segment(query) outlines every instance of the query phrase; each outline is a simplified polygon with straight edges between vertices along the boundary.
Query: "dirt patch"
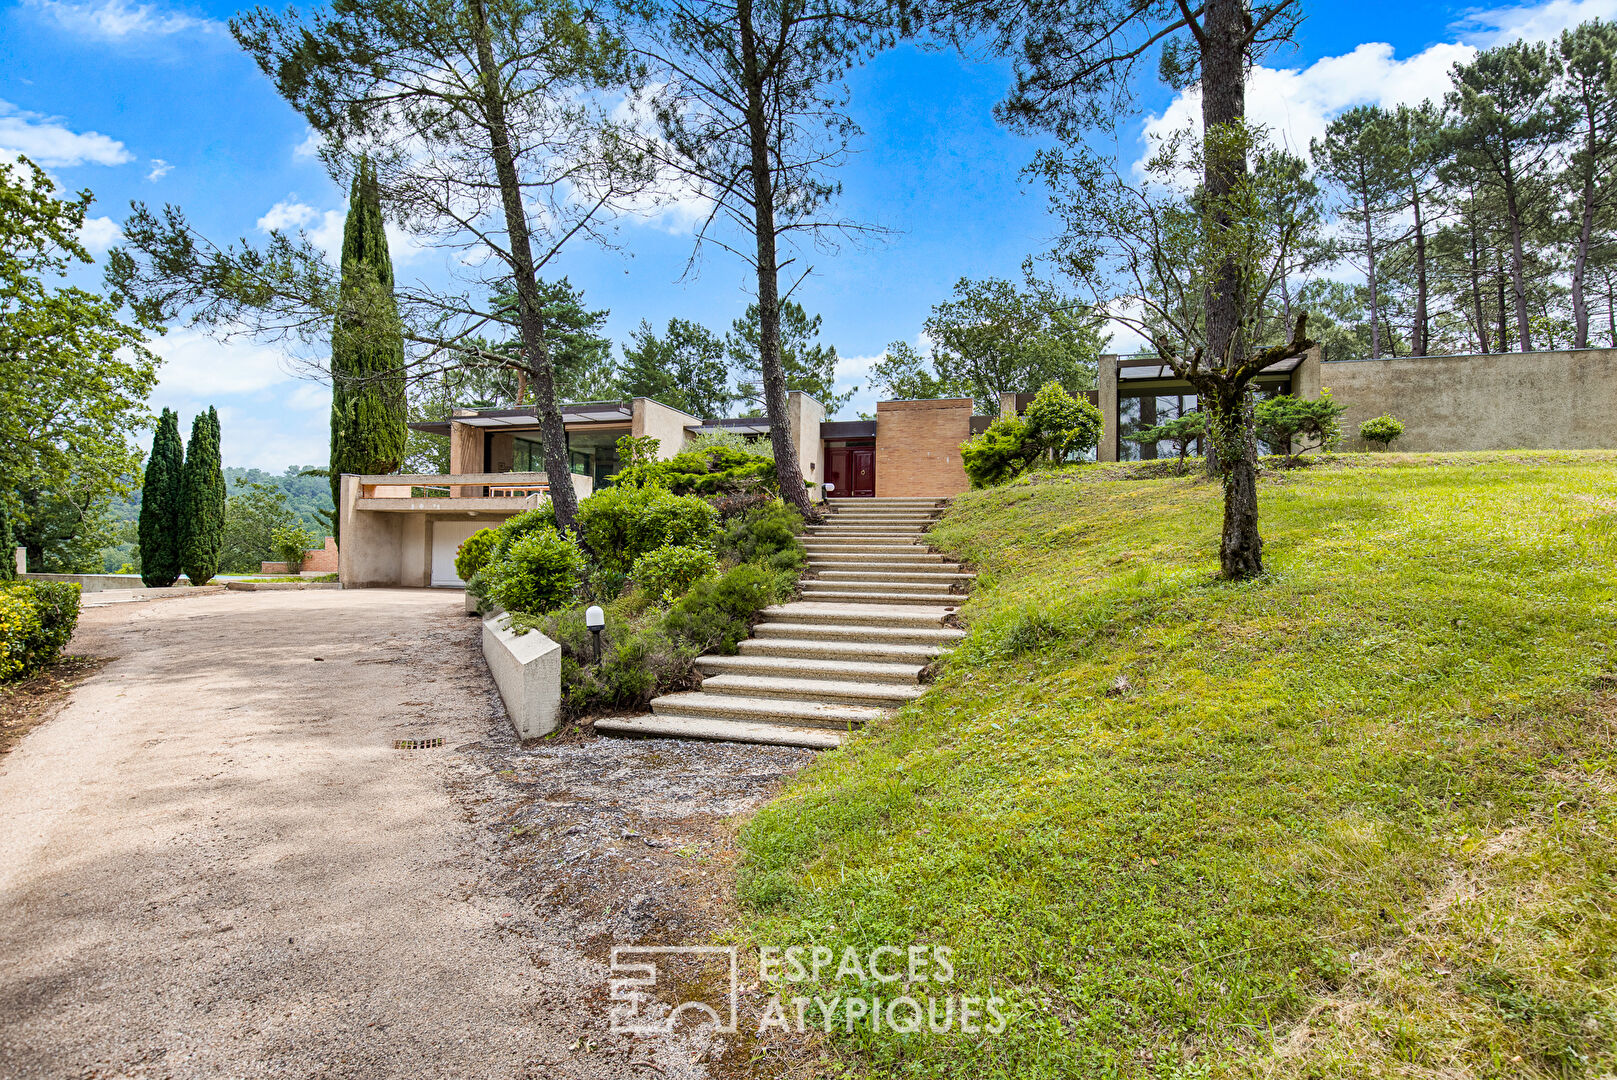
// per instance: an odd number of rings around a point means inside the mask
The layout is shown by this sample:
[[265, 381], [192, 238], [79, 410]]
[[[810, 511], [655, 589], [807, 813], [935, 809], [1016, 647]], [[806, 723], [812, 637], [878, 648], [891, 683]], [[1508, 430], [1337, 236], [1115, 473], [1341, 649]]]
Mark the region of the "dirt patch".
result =
[[48, 669], [30, 678], [0, 687], [0, 755], [7, 753], [30, 729], [54, 717], [68, 700], [73, 690], [107, 664], [110, 658], [89, 656], [70, 655], [62, 657]]

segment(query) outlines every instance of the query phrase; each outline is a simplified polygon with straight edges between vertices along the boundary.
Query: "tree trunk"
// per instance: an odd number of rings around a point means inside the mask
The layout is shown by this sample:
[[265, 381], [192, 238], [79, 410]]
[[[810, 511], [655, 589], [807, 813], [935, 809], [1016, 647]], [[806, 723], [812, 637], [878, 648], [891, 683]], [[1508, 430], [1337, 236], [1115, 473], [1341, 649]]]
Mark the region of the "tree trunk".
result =
[[1497, 339], [1498, 351], [1502, 353], [1506, 352], [1507, 348], [1505, 343], [1508, 337], [1508, 313], [1506, 293], [1506, 273], [1502, 257], [1496, 257], [1497, 322]]
[[1290, 344], [1293, 339], [1295, 328], [1292, 313], [1292, 307], [1287, 276], [1283, 271], [1278, 282], [1281, 290], [1283, 309], [1283, 327], [1286, 343]]
[[1595, 188], [1593, 175], [1587, 171], [1583, 179], [1581, 196], [1582, 206], [1579, 236], [1575, 252], [1571, 286], [1575, 331], [1574, 349], [1588, 348], [1588, 330], [1589, 316], [1586, 293], [1587, 265], [1594, 223]]
[[780, 346], [780, 309], [778, 289], [778, 260], [769, 130], [758, 38], [753, 23], [753, 0], [739, 0], [738, 12], [741, 40], [741, 58], [747, 94], [746, 115], [751, 157], [749, 170], [752, 178], [758, 290], [760, 362], [764, 403], [770, 423], [770, 437], [782, 496], [812, 522], [820, 517], [806, 489], [790, 428], [788, 396]]
[[1522, 235], [1522, 216], [1517, 199], [1513, 180], [1507, 173], [1506, 184], [1506, 200], [1511, 232], [1511, 277], [1515, 312], [1520, 350], [1525, 353], [1533, 350], [1527, 305], [1525, 283], [1525, 259]]
[[554, 373], [549, 357], [523, 194], [510, 142], [500, 68], [495, 61], [488, 26], [485, 0], [472, 0], [471, 11], [484, 110], [509, 241], [510, 261], [519, 301], [518, 321], [523, 349], [523, 364], [531, 378], [550, 494], [558, 528], [564, 531], [572, 526], [579, 502], [572, 484], [564, 424], [556, 397]]
[[1490, 353], [1487, 323], [1483, 306], [1481, 291], [1481, 274], [1480, 265], [1481, 255], [1474, 217], [1467, 215], [1470, 220], [1470, 236], [1471, 256], [1469, 265], [1475, 318], [1479, 342], [1479, 351], [1484, 354]]
[[1416, 268], [1416, 300], [1412, 331], [1412, 356], [1426, 356], [1428, 351], [1427, 312], [1427, 299], [1428, 287], [1426, 257], [1426, 245], [1419, 182], [1412, 187]]
[[1368, 184], [1361, 176], [1365, 186], [1363, 187], [1364, 226], [1367, 260], [1367, 281], [1369, 293], [1369, 314], [1371, 330], [1371, 359], [1379, 359], [1381, 354], [1379, 305], [1374, 238], [1371, 223], [1371, 213]]
[[[1232, 258], [1216, 269], [1206, 289], [1207, 360], [1212, 370], [1197, 383], [1198, 394], [1212, 405], [1209, 421], [1211, 450], [1224, 487], [1224, 511], [1220, 554], [1221, 574], [1240, 581], [1263, 573], [1257, 511], [1255, 449], [1245, 383], [1233, 377], [1247, 343], [1241, 338], [1239, 269]], [[1203, 96], [1202, 113], [1204, 135], [1244, 122], [1248, 14], [1243, 0], [1207, 0], [1202, 32], [1201, 59]], [[1207, 153], [1203, 183], [1208, 196], [1227, 219], [1228, 196], [1248, 171], [1245, 157]]]

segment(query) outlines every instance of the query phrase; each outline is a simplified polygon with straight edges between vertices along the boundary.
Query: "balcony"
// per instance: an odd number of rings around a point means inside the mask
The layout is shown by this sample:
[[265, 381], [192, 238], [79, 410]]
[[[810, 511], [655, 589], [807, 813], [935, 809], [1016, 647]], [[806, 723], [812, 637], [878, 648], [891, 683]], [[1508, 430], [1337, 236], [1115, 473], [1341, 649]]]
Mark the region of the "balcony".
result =
[[[548, 497], [550, 486], [547, 474], [540, 472], [508, 472], [465, 474], [377, 474], [357, 475], [343, 478], [358, 487], [352, 508], [358, 511], [399, 512], [511, 513], [543, 505]], [[593, 486], [590, 476], [568, 474], [579, 499], [591, 494]]]

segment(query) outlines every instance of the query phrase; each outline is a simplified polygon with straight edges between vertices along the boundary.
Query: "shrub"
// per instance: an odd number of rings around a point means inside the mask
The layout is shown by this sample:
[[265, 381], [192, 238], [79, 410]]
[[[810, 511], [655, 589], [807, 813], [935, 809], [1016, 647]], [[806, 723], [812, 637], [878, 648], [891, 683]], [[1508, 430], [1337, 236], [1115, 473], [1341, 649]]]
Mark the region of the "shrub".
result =
[[1276, 453], [1288, 453], [1290, 462], [1295, 463], [1309, 450], [1321, 449], [1332, 450], [1340, 443], [1339, 418], [1346, 409], [1335, 404], [1329, 390], [1325, 388], [1318, 399], [1312, 401], [1290, 395], [1281, 395], [1258, 402], [1253, 412], [1257, 436]]
[[717, 560], [711, 551], [703, 547], [667, 545], [641, 555], [633, 564], [630, 576], [649, 597], [667, 603], [686, 593], [693, 583], [713, 572], [717, 566]]
[[1383, 450], [1390, 448], [1390, 443], [1400, 437], [1406, 429], [1402, 422], [1390, 415], [1381, 416], [1363, 421], [1358, 428], [1358, 436], [1367, 443], [1379, 444]]
[[510, 612], [541, 615], [563, 608], [572, 602], [583, 579], [584, 559], [576, 544], [552, 528], [531, 528], [507, 545], [481, 570], [483, 595]]
[[692, 685], [694, 650], [670, 638], [658, 621], [637, 621], [624, 605], [617, 604], [606, 607], [606, 626], [602, 635], [602, 656], [600, 664], [594, 663], [592, 638], [585, 627], [582, 608], [560, 613], [543, 630], [562, 646], [563, 714], [575, 718], [609, 712], [643, 712], [654, 696]]
[[604, 569], [628, 574], [636, 559], [645, 553], [666, 545], [706, 547], [712, 545], [718, 526], [718, 512], [704, 500], [691, 496], [677, 496], [659, 487], [636, 488], [612, 486], [594, 494], [581, 502], [576, 520], [580, 536]]
[[740, 562], [757, 562], [779, 570], [794, 570], [800, 568], [805, 560], [805, 550], [799, 538], [804, 526], [802, 517], [797, 510], [778, 499], [743, 512], [727, 524], [722, 543], [725, 554]]
[[51, 664], [69, 640], [76, 626], [80, 608], [80, 588], [77, 584], [54, 582], [27, 582], [7, 585], [0, 589], [0, 682], [26, 677]]
[[315, 537], [300, 524], [275, 528], [271, 535], [272, 548], [278, 559], [286, 564], [289, 571], [293, 573], [299, 572], [307, 552], [315, 542]]
[[1099, 409], [1085, 399], [1074, 398], [1060, 383], [1048, 382], [1039, 390], [1025, 412], [1026, 435], [1037, 444], [1038, 453], [1051, 455], [1056, 462], [1067, 461], [1097, 446], [1102, 433], [1103, 419]]
[[1009, 481], [1028, 468], [1039, 455], [1038, 446], [1028, 435], [1026, 422], [1015, 417], [1002, 417], [992, 422], [985, 431], [960, 445], [963, 467], [974, 489], [995, 486]]
[[660, 487], [680, 495], [734, 495], [750, 491], [778, 491], [778, 481], [772, 457], [727, 444], [715, 444], [685, 451], [666, 461], [643, 462], [622, 469], [612, 480], [615, 487]]
[[1137, 431], [1125, 437], [1131, 441], [1142, 444], [1166, 441], [1174, 444], [1178, 459], [1178, 472], [1183, 473], [1188, 452], [1191, 445], [1206, 434], [1206, 415], [1198, 411], [1192, 411], [1154, 426]]
[[752, 622], [757, 613], [790, 592], [793, 578], [752, 563], [744, 563], [724, 573], [697, 581], [686, 595], [673, 605], [664, 624], [671, 637], [700, 651], [714, 651], [725, 654], [734, 654], [740, 641], [748, 636]]
[[455, 561], [456, 574], [464, 581], [468, 581], [487, 565], [494, 552], [498, 539], [498, 534], [496, 528], [484, 528], [473, 534], [464, 541], [457, 550]]

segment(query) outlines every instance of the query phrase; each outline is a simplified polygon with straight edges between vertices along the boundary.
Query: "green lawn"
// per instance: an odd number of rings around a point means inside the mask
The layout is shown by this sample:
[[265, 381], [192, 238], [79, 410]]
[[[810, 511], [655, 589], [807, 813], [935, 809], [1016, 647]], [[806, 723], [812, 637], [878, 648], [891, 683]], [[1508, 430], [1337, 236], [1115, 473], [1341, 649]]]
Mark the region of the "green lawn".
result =
[[1000, 993], [1012, 1003], [1009, 1029], [996, 1037], [899, 1035], [862, 1026], [838, 1042], [857, 1072], [932, 1077], [1610, 1075], [1617, 1066], [1617, 461], [1615, 454], [1346, 456], [1333, 465], [1264, 475], [1262, 505], [1268, 576], [1240, 586], [1215, 581], [1219, 489], [1195, 478], [1124, 479], [1143, 472], [1114, 466], [1074, 468], [958, 498], [934, 542], [977, 565], [982, 576], [964, 615], [972, 632], [926, 697], [805, 772], [745, 828], [742, 889], [757, 944], [947, 945], [955, 949], [955, 993]]

